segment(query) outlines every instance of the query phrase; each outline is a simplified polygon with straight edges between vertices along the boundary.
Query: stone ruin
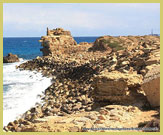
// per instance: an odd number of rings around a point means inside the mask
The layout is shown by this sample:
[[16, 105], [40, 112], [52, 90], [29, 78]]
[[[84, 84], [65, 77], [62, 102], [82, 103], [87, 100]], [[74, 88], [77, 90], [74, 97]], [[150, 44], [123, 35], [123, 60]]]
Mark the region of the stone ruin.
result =
[[69, 31], [67, 31], [62, 28], [58, 28], [51, 30], [50, 31], [47, 27], [47, 36], [60, 35], [66, 35], [71, 36], [71, 32]]
[[73, 46], [77, 45], [77, 43], [71, 35], [71, 32], [69, 31], [67, 31], [61, 28], [57, 28], [52, 30], [49, 30], [47, 27], [47, 34], [46, 36], [42, 36], [41, 39], [42, 40], [38, 40], [43, 44], [40, 44], [44, 47], [41, 49], [40, 48], [41, 52], [42, 50], [43, 56], [50, 56], [48, 55], [54, 56], [52, 55], [56, 54], [60, 55], [65, 53], [68, 52], [72, 45]]

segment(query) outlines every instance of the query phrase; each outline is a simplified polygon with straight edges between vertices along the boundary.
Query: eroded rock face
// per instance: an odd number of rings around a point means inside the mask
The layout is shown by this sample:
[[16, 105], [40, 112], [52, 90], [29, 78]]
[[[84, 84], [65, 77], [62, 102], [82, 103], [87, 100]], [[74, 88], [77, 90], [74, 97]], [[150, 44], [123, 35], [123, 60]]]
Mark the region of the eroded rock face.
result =
[[127, 74], [121, 73], [117, 71], [112, 71], [114, 72], [103, 72], [99, 75], [94, 78], [94, 95], [93, 95], [96, 101], [102, 101], [119, 102], [126, 102], [133, 99], [132, 98], [131, 93], [136, 91], [132, 91], [131, 88], [139, 87], [142, 81], [142, 76], [137, 74]]
[[43, 52], [43, 56], [53, 55], [52, 56], [54, 55], [52, 54], [58, 54], [60, 55], [65, 53], [71, 51], [71, 46], [74, 46], [78, 44], [76, 42], [71, 35], [70, 31], [65, 31], [65, 30], [61, 28], [56, 28], [58, 29], [48, 30], [47, 28], [47, 36], [42, 36], [40, 42], [42, 42], [43, 49], [42, 47], [41, 51]]
[[155, 65], [153, 66], [152, 66], [150, 70], [147, 73], [144, 78], [144, 81], [142, 87], [144, 91], [146, 94], [147, 98], [149, 102], [152, 107], [156, 107], [160, 106], [160, 65]]
[[19, 60], [18, 56], [11, 53], [9, 53], [8, 56], [3, 57], [3, 63], [8, 63], [19, 62]]

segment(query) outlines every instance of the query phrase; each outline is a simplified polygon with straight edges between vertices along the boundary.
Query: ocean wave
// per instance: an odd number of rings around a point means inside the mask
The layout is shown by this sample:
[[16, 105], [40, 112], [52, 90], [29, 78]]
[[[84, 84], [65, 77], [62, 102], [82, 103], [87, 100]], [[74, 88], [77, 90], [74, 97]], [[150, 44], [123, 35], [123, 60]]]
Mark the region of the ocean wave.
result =
[[49, 78], [43, 77], [41, 73], [39, 73], [31, 71], [21, 71], [15, 67], [22, 63], [28, 61], [26, 60], [21, 59], [20, 62], [5, 64], [3, 66], [3, 87], [4, 85], [3, 92], [3, 124], [4, 126], [8, 124], [8, 122], [15, 120], [15, 119], [21, 115], [26, 111], [36, 104], [37, 102], [41, 102], [41, 100], [37, 95], [42, 93], [51, 83], [51, 78]]

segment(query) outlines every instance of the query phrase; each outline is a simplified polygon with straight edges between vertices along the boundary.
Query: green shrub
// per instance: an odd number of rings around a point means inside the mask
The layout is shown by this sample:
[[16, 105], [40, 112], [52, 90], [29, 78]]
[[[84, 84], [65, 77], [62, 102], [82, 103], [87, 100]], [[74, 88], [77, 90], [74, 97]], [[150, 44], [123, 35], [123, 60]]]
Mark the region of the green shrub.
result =
[[113, 49], [113, 51], [117, 51], [122, 50], [125, 48], [123, 47], [118, 43], [120, 42], [114, 41], [115, 42], [110, 42], [110, 40], [104, 40], [104, 44], [108, 45], [109, 47]]

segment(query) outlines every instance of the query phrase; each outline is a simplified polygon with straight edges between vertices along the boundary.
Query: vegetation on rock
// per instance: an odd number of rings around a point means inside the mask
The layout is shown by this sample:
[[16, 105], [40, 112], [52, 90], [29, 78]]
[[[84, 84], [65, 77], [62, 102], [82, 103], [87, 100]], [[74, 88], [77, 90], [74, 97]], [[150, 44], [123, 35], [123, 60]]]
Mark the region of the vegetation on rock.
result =
[[104, 43], [105, 44], [111, 48], [112, 48], [113, 51], [117, 51], [122, 50], [125, 48], [121, 45], [120, 44], [120, 43], [116, 41], [113, 41], [113, 42], [109, 40], [106, 39], [103, 41]]

